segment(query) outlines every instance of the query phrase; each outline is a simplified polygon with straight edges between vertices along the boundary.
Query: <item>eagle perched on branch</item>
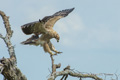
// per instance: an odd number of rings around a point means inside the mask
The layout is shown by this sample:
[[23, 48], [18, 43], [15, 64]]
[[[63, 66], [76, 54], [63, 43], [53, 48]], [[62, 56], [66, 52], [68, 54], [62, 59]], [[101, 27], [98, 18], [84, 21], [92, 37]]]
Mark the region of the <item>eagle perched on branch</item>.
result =
[[[39, 21], [37, 21], [25, 24], [21, 26], [22, 31], [27, 35], [34, 34], [32, 37], [21, 43], [24, 44], [39, 45], [43, 46], [45, 52], [47, 52], [51, 54], [51, 55], [55, 55], [51, 52], [51, 50], [57, 53], [61, 53], [57, 51], [56, 51], [54, 47], [54, 49], [50, 47], [53, 46], [51, 42], [50, 41], [51, 38], [55, 38], [57, 41], [58, 43], [60, 38], [58, 33], [54, 30], [53, 31], [53, 27], [56, 22], [57, 21], [62, 18], [67, 16], [68, 14], [74, 10], [74, 8], [70, 8], [72, 9], [67, 9], [57, 12], [54, 14], [53, 15], [44, 17], [41, 21], [39, 18]], [[40, 33], [41, 35], [39, 39], [39, 37]], [[49, 46], [49, 50], [48, 48]]]

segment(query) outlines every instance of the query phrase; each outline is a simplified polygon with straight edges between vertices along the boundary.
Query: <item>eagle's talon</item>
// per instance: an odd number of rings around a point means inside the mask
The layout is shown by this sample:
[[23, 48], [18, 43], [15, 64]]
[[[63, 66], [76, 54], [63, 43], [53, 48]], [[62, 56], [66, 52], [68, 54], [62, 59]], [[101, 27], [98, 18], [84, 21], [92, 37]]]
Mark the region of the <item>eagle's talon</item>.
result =
[[57, 53], [53, 54], [56, 55], [57, 55]]
[[58, 52], [58, 54], [64, 53], [62, 52]]
[[54, 56], [58, 54], [56, 53], [54, 54], [50, 54], [50, 56]]
[[56, 54], [61, 54], [63, 52], [57, 52], [54, 54], [58, 55]]

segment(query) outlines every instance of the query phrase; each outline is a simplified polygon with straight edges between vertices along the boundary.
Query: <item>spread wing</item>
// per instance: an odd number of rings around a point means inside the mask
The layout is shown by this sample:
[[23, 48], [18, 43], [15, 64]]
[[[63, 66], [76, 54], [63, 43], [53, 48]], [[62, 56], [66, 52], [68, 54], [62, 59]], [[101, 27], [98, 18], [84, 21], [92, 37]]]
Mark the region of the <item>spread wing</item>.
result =
[[54, 26], [55, 22], [61, 18], [65, 17], [71, 12], [75, 9], [73, 7], [72, 9], [68, 9], [57, 12], [54, 14], [50, 16], [47, 16], [45, 17], [41, 20], [29, 23], [22, 25], [21, 28], [24, 33], [28, 35], [33, 33], [39, 35], [37, 34], [44, 33], [45, 32], [43, 28], [41, 27], [44, 27], [48, 29], [48, 28], [52, 28]]
[[41, 23], [39, 21], [35, 21], [35, 22], [28, 23], [21, 26], [22, 31], [26, 34], [29, 35], [27, 34], [31, 34], [35, 32], [35, 28], [37, 28]]
[[62, 18], [67, 16], [68, 14], [74, 10], [74, 8], [70, 8], [72, 9], [67, 9], [57, 12], [51, 16], [47, 16], [42, 19], [42, 20], [45, 24], [45, 27], [48, 28], [53, 27], [56, 22], [57, 21]]

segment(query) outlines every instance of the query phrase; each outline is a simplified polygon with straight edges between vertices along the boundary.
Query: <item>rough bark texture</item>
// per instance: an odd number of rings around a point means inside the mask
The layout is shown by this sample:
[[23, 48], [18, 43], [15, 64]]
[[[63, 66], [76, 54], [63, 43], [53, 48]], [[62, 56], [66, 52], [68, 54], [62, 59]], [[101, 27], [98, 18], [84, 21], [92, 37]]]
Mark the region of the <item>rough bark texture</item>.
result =
[[7, 46], [10, 57], [11, 58], [2, 58], [0, 61], [0, 71], [4, 77], [4, 80], [27, 80], [27, 79], [21, 72], [17, 67], [17, 61], [15, 53], [14, 48], [12, 45], [11, 41], [10, 40], [12, 36], [13, 31], [11, 29], [9, 22], [8, 18], [9, 19], [8, 15], [7, 17], [4, 12], [0, 11], [0, 14], [3, 20], [6, 30], [6, 36], [5, 37], [1, 34], [0, 33], [0, 38], [2, 38]]
[[[75, 71], [69, 70], [69, 69], [66, 69], [67, 70], [59, 71], [59, 72], [55, 72], [48, 78], [48, 80], [55, 80], [56, 77], [58, 77], [58, 76], [63, 76], [61, 79], [61, 80], [63, 80], [63, 79], [66, 80], [69, 74], [69, 76], [72, 76], [72, 77], [77, 77], [77, 78], [91, 78], [95, 80], [104, 80], [98, 77], [96, 75], [93, 75], [93, 74], [83, 74], [78, 72], [74, 72]], [[64, 78], [65, 78], [65, 79]]]
[[61, 67], [61, 66], [60, 62], [59, 64], [54, 64], [54, 60], [52, 55], [49, 57], [51, 57], [52, 65], [52, 73], [56, 72], [56, 69]]
[[16, 65], [14, 65], [14, 59], [8, 58], [2, 58], [1, 61], [2, 66], [3, 64], [2, 68], [3, 66], [3, 70], [1, 71], [3, 75], [6, 80], [27, 80], [27, 78], [23, 75], [19, 69], [19, 67], [18, 69]]
[[53, 56], [49, 56], [51, 57], [52, 65], [52, 71], [51, 76], [47, 79], [50, 80], [55, 80], [55, 78], [59, 76], [64, 76], [60, 79], [62, 80], [65, 79], [63, 80], [67, 80], [68, 76], [69, 75], [73, 77], [79, 77], [80, 79], [85, 78], [91, 78], [97, 80], [104, 80], [100, 78], [95, 75], [91, 74], [84, 74], [76, 72], [75, 72], [71, 70], [69, 65], [66, 67], [65, 67], [63, 71], [56, 72], [56, 69], [61, 67], [61, 66], [60, 62], [57, 66], [57, 64], [54, 64], [54, 61]]

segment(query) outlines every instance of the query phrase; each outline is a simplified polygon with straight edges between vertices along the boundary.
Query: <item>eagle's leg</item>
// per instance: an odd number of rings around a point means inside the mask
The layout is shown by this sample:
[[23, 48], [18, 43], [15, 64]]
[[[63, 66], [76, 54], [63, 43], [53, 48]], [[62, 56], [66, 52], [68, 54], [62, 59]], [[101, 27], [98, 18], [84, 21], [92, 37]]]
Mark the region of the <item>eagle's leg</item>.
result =
[[48, 34], [53, 38], [55, 38], [57, 41], [58, 43], [60, 38], [58, 33], [52, 29], [50, 30], [48, 30], [47, 33]]
[[56, 53], [57, 54], [63, 53], [58, 51], [57, 51], [51, 42], [49, 40], [48, 46], [49, 44], [50, 49]]
[[56, 54], [52, 53], [52, 51], [51, 51], [49, 46], [48, 43], [44, 43], [43, 47], [45, 52], [47, 52], [51, 55], [55, 55]]

